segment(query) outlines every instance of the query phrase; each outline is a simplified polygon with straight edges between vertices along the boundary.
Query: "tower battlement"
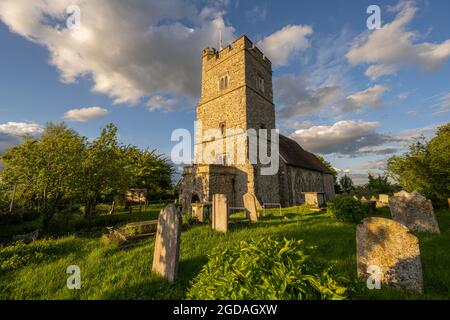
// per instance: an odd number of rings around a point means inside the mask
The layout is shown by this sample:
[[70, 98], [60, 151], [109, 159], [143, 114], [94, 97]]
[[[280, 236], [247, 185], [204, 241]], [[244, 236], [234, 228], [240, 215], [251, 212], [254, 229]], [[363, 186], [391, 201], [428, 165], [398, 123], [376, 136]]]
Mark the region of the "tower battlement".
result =
[[252, 41], [245, 35], [243, 35], [221, 50], [217, 50], [216, 48], [205, 48], [202, 52], [203, 66], [207, 68], [213, 67], [217, 64], [240, 51], [245, 50], [249, 53], [256, 59], [260, 61], [268, 70], [272, 71], [272, 64], [270, 60], [266, 57], [258, 47], [254, 45]]

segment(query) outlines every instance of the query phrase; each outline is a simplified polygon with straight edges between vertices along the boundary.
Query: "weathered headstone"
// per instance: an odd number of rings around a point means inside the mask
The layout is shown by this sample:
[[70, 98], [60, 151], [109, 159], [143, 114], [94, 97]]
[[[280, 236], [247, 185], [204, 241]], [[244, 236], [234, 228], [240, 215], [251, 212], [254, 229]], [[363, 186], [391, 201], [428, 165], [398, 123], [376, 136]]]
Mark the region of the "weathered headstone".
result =
[[257, 209], [256, 198], [253, 194], [247, 193], [243, 195], [243, 198], [244, 206], [251, 221], [258, 221]]
[[219, 232], [227, 233], [228, 229], [228, 207], [227, 198], [225, 194], [214, 194], [213, 197], [212, 220], [212, 229]]
[[179, 255], [182, 219], [180, 214], [175, 206], [171, 204], [161, 210], [159, 217], [155, 243], [152, 270], [153, 272], [165, 278], [170, 282], [174, 282], [177, 275]]
[[362, 196], [360, 200], [360, 201], [364, 202], [365, 200], [365, 202], [370, 201], [364, 196]]
[[359, 201], [359, 198], [355, 195], [354, 194], [353, 199], [354, 199], [358, 201]]
[[199, 222], [204, 222], [205, 218], [205, 209], [203, 204], [193, 204], [191, 205], [192, 211], [192, 217], [197, 218]]
[[440, 233], [439, 228], [433, 209], [432, 203], [419, 193], [415, 192], [410, 193], [403, 191], [394, 196], [389, 199], [389, 204], [392, 217], [395, 220], [406, 226], [410, 230], [424, 232]]
[[305, 199], [305, 203], [315, 208], [320, 208], [324, 206], [325, 204], [325, 197], [324, 193], [316, 192], [303, 192]]
[[[365, 218], [357, 227], [356, 232], [357, 258], [357, 269], [358, 277], [369, 281], [374, 280], [380, 281], [381, 285], [407, 289], [422, 292], [423, 288], [423, 282], [422, 269], [418, 239], [414, 235], [410, 234], [408, 229], [403, 225], [393, 220], [376, 217]], [[374, 269], [379, 271], [375, 274], [373, 272]]]
[[370, 201], [376, 202], [379, 200], [374, 196], [373, 195], [370, 199]]

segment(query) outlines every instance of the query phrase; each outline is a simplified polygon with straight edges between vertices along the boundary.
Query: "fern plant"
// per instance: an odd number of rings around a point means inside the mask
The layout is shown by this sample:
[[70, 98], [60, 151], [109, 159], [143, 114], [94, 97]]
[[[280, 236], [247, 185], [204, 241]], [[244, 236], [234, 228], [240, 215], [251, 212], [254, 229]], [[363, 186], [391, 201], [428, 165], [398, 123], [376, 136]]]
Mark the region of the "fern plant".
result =
[[330, 269], [322, 269], [312, 263], [311, 258], [304, 253], [302, 240], [277, 240], [269, 238], [258, 241], [242, 241], [229, 249], [221, 250], [215, 250], [209, 257], [209, 261], [203, 268], [199, 275], [193, 280], [186, 299], [207, 300], [286, 300], [329, 299], [345, 299], [348, 289], [339, 282], [346, 282], [342, 277], [339, 281], [331, 276]]

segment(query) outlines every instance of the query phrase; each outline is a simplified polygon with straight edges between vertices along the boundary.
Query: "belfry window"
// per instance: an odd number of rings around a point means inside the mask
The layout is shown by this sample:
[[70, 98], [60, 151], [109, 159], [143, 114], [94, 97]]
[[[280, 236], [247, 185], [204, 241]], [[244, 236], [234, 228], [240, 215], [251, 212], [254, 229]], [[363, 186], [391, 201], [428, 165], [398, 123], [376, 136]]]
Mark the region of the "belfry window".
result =
[[258, 76], [257, 79], [257, 86], [258, 90], [259, 90], [264, 93], [265, 91], [265, 85], [264, 78], [260, 76]]
[[219, 78], [219, 90], [224, 90], [228, 88], [229, 78], [229, 76], [228, 75], [224, 75]]

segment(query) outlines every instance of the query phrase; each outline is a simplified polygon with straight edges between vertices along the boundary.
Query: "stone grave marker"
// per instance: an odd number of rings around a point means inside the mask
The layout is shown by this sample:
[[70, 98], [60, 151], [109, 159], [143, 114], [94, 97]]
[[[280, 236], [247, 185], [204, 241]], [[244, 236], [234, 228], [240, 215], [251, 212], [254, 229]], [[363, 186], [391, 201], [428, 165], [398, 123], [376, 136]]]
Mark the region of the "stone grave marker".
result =
[[357, 258], [357, 269], [358, 277], [369, 281], [378, 280], [382, 286], [387, 286], [412, 290], [419, 292], [423, 292], [423, 282], [422, 269], [418, 239], [413, 235], [409, 231], [405, 226], [393, 220], [376, 217], [365, 218], [357, 227], [356, 232]]
[[228, 213], [228, 209], [227, 196], [224, 194], [213, 194], [212, 221], [212, 229], [219, 232], [227, 233], [228, 229], [228, 224], [229, 220]]
[[177, 208], [171, 204], [161, 210], [159, 217], [155, 242], [152, 271], [157, 274], [165, 278], [170, 282], [174, 282], [177, 275], [180, 245], [180, 240], [182, 220], [181, 216]]
[[243, 196], [244, 207], [246, 208], [246, 209], [248, 216], [251, 221], [258, 221], [257, 209], [256, 198], [253, 194], [247, 193]]
[[192, 212], [192, 217], [193, 217], [197, 218], [199, 222], [204, 222], [205, 220], [205, 208], [203, 204], [202, 204], [194, 203], [196, 204], [191, 204]]
[[403, 191], [394, 196], [389, 199], [389, 205], [392, 217], [395, 220], [406, 226], [409, 230], [423, 232], [441, 233], [434, 213], [432, 203], [418, 192], [409, 193], [405, 191]]

